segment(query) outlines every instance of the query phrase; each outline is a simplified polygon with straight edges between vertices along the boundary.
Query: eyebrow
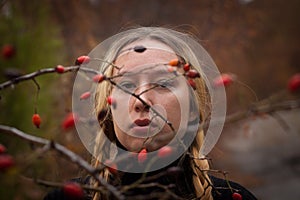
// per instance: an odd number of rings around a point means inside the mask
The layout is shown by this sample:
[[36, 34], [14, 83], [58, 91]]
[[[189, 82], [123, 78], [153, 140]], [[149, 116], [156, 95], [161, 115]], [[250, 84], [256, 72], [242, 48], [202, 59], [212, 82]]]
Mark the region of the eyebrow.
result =
[[165, 63], [156, 63], [148, 64], [137, 66], [138, 67], [146, 66], [138, 70], [134, 69], [132, 70], [128, 70], [124, 71], [122, 70], [123, 68], [120, 69], [118, 73], [124, 75], [124, 74], [129, 75], [135, 75], [139, 73], [147, 72], [149, 71], [157, 73], [165, 73], [165, 74], [169, 73], [166, 69], [162, 68], [167, 65], [167, 62], [163, 62]]

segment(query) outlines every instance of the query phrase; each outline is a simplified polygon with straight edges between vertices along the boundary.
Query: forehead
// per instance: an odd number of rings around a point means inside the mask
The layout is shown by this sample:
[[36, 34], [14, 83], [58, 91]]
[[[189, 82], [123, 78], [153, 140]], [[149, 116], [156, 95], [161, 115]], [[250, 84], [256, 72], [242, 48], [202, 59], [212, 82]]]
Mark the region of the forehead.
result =
[[[161, 42], [155, 40], [147, 39], [146, 40], [142, 40], [134, 42], [126, 46], [122, 49], [122, 53], [118, 56], [114, 64], [122, 68], [121, 71], [126, 70], [126, 71], [133, 68], [137, 66], [152, 64], [167, 63], [171, 60], [177, 57], [174, 51], [168, 46]], [[146, 49], [143, 53], [133, 51], [132, 49], [136, 46], [141, 46], [146, 47]]]

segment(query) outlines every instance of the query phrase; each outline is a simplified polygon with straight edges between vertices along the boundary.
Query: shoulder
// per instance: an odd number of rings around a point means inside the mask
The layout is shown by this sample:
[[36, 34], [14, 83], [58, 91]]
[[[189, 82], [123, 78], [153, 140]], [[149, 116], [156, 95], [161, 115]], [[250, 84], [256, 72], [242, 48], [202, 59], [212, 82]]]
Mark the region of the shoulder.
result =
[[242, 199], [245, 200], [256, 200], [257, 198], [249, 191], [245, 188], [239, 184], [235, 182], [231, 181], [227, 181], [223, 179], [218, 178], [213, 176], [210, 176], [210, 178], [214, 186], [213, 190], [212, 191], [212, 195], [214, 199], [215, 200], [231, 200], [232, 198], [232, 192], [229, 188], [228, 183], [232, 189], [236, 191], [240, 194], [242, 195]]

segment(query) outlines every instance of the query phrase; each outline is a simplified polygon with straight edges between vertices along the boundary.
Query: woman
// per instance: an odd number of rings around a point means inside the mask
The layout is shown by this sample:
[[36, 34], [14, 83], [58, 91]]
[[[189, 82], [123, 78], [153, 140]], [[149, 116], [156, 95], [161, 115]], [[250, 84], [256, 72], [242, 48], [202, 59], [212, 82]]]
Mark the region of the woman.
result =
[[[97, 63], [89, 62], [88, 67], [100, 66], [101, 81], [98, 78], [98, 84], [90, 90], [95, 90], [95, 111], [101, 129], [94, 139], [93, 150], [89, 144], [90, 152], [94, 154], [93, 166], [102, 169], [99, 176], [117, 187], [123, 188], [123, 192], [129, 200], [141, 194], [150, 199], [164, 198], [169, 199], [179, 198], [186, 199], [233, 199], [240, 195], [245, 199], [256, 199], [253, 195], [240, 185], [208, 175], [209, 169], [209, 163], [205, 157], [207, 153], [202, 148], [207, 147], [207, 143], [203, 144], [211, 122], [214, 116], [212, 109], [218, 101], [213, 100], [219, 96], [212, 93], [209, 71], [217, 71], [205, 51], [191, 36], [169, 29], [154, 27], [142, 27], [126, 31], [109, 40], [106, 44], [95, 48], [90, 54], [91, 60], [97, 60]], [[110, 193], [89, 193], [88, 197], [94, 200], [101, 199], [114, 199]], [[126, 187], [150, 182], [155, 184], [145, 188], [135, 187]], [[97, 187], [97, 182], [87, 178], [84, 182]], [[104, 163], [107, 167], [101, 168]], [[216, 142], [212, 141], [210, 147]], [[159, 194], [152, 196], [148, 194]]]

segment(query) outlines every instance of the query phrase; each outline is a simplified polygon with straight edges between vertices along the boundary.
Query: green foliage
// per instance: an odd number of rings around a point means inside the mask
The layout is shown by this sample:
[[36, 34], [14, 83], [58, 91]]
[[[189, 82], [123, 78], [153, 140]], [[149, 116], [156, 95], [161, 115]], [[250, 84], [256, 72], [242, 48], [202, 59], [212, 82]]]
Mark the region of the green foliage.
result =
[[[50, 12], [48, 6], [40, 1], [31, 1], [29, 5], [18, 2], [9, 2], [3, 6], [0, 18], [0, 34], [2, 38], [1, 45], [10, 44], [14, 45], [16, 49], [16, 55], [9, 59], [1, 58], [0, 65], [1, 75], [4, 75], [8, 70], [13, 69], [23, 73], [27, 73], [35, 71], [41, 68], [52, 67], [63, 61], [62, 52], [62, 41], [59, 35], [59, 29], [51, 20]], [[14, 89], [9, 88], [1, 92], [2, 99], [0, 103], [1, 108], [0, 119], [2, 123], [14, 126], [23, 130], [34, 130], [31, 121], [31, 117], [34, 112], [34, 105], [37, 88], [33, 81], [16, 85]], [[53, 98], [53, 77], [45, 76], [37, 81], [41, 87], [37, 106], [38, 112], [49, 116], [53, 110], [50, 105]], [[6, 81], [5, 76], [0, 77], [1, 82]]]
[[[49, 4], [46, 4], [41, 1], [35, 0], [26, 5], [24, 1], [6, 1], [0, 8], [0, 36], [1, 34], [0, 48], [8, 44], [13, 45], [16, 50], [15, 55], [10, 58], [6, 58], [0, 54], [0, 84], [8, 80], [7, 71], [16, 71], [25, 74], [36, 71], [42, 68], [54, 67], [64, 60], [63, 40], [60, 36], [59, 28], [52, 20]], [[36, 107], [43, 120], [40, 131], [31, 123], [31, 118], [35, 111], [35, 104], [37, 92], [37, 87], [33, 81], [22, 82], [21, 84], [17, 84], [12, 88], [6, 88], [0, 92], [0, 118], [1, 124], [9, 125], [30, 133], [39, 135], [53, 131], [53, 126], [57, 126], [58, 122], [54, 112], [53, 105], [56, 98], [55, 93], [57, 76], [53, 75], [47, 75], [40, 78], [35, 78], [41, 88]], [[3, 174], [0, 173], [0, 185], [5, 185], [8, 187], [1, 187], [0, 196], [9, 199], [41, 199], [41, 193], [33, 190], [32, 184], [20, 179], [19, 174], [23, 174], [23, 166], [29, 158], [28, 155], [31, 155], [30, 147], [25, 143], [17, 139], [13, 139], [0, 134], [0, 143], [4, 144], [8, 149], [8, 153], [14, 156], [18, 166], [11, 172]], [[34, 172], [33, 177], [38, 174], [43, 174], [47, 168], [46, 163], [40, 163], [37, 159], [31, 166], [30, 171]]]

